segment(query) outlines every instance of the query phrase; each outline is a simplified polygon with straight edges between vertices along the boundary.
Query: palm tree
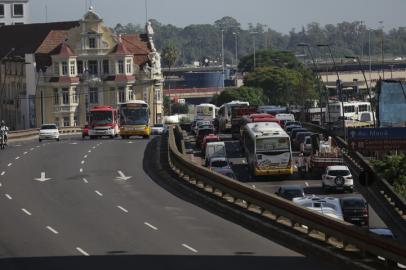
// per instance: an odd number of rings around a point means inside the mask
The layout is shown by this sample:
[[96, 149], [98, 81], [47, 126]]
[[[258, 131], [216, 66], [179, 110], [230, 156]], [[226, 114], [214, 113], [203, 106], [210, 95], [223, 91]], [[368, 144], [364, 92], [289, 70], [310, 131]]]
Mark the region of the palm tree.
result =
[[[171, 68], [175, 63], [178, 57], [179, 53], [178, 49], [172, 44], [169, 44], [163, 48], [162, 55], [163, 62], [168, 68], [168, 74], [169, 74], [171, 70]], [[170, 81], [168, 81], [168, 86], [169, 100], [169, 115], [171, 115], [171, 109], [170, 90]], [[167, 76], [166, 80], [167, 78], [168, 80], [168, 75]]]

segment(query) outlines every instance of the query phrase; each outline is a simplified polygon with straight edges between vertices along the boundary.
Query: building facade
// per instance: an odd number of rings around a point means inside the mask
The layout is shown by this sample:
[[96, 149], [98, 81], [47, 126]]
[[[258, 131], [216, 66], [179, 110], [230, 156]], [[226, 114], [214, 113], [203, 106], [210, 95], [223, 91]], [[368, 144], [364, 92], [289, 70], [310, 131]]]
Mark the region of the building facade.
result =
[[29, 1], [27, 0], [0, 0], [0, 26], [9, 25], [21, 24], [25, 24], [30, 23], [29, 12]]
[[[60, 127], [69, 126], [81, 126], [87, 123], [89, 109], [96, 105], [108, 105], [116, 107], [119, 103], [128, 102], [136, 99], [145, 101], [149, 104], [151, 124], [161, 122], [163, 109], [162, 84], [163, 79], [160, 66], [160, 54], [156, 51], [153, 41], [153, 30], [148, 22], [144, 34], [117, 35], [104, 25], [102, 19], [91, 7], [81, 21], [42, 24], [7, 26], [0, 28], [0, 38], [18, 32], [19, 28], [24, 28], [21, 38], [0, 49], [0, 74], [3, 81], [4, 92], [0, 84], [0, 104], [4, 104], [0, 117], [6, 120], [13, 129], [21, 129], [37, 127], [43, 123], [57, 123]], [[24, 37], [32, 32], [34, 36], [24, 42], [31, 42], [29, 48], [22, 49]], [[14, 65], [23, 70], [17, 74], [15, 70]]]

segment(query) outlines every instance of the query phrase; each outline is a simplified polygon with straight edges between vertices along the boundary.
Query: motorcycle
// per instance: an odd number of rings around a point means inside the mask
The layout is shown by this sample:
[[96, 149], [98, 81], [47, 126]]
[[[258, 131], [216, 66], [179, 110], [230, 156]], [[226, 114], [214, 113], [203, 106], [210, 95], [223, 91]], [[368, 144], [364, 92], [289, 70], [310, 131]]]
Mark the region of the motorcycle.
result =
[[5, 131], [0, 131], [0, 149], [3, 150], [4, 150], [6, 145], [5, 136]]

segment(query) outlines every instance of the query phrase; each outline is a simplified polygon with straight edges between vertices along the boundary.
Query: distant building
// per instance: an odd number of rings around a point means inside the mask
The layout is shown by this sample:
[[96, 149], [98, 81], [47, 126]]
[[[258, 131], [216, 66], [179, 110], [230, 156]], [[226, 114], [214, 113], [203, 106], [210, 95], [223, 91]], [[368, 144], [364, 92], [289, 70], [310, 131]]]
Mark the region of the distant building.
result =
[[383, 80], [378, 82], [377, 93], [377, 116], [379, 127], [406, 127], [406, 86], [405, 82], [398, 81], [392, 80]]
[[89, 109], [95, 105], [107, 105], [116, 106], [120, 103], [137, 99], [146, 101], [150, 107], [150, 118], [152, 123], [160, 122], [162, 118], [162, 76], [160, 66], [160, 55], [156, 50], [152, 40], [153, 32], [151, 26], [147, 23], [145, 34], [115, 35], [109, 28], [104, 26], [102, 19], [91, 7], [81, 21], [53, 23], [6, 26], [0, 28], [0, 39], [3, 43], [0, 47], [0, 65], [0, 85], [0, 104], [3, 103], [0, 117], [5, 119], [13, 129], [21, 129], [37, 127], [42, 123], [56, 123], [60, 126], [77, 126], [86, 124]]
[[29, 0], [0, 0], [0, 27], [6, 25], [11, 25], [26, 24], [30, 23], [29, 10]]

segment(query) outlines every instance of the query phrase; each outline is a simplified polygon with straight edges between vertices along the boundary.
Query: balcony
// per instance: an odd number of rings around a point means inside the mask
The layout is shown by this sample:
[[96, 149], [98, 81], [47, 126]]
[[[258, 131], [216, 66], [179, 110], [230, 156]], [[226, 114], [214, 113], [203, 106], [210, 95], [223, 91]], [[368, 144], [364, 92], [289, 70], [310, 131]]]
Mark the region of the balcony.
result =
[[73, 113], [78, 111], [79, 109], [79, 105], [75, 104], [77, 105], [54, 105], [53, 109], [53, 113]]

